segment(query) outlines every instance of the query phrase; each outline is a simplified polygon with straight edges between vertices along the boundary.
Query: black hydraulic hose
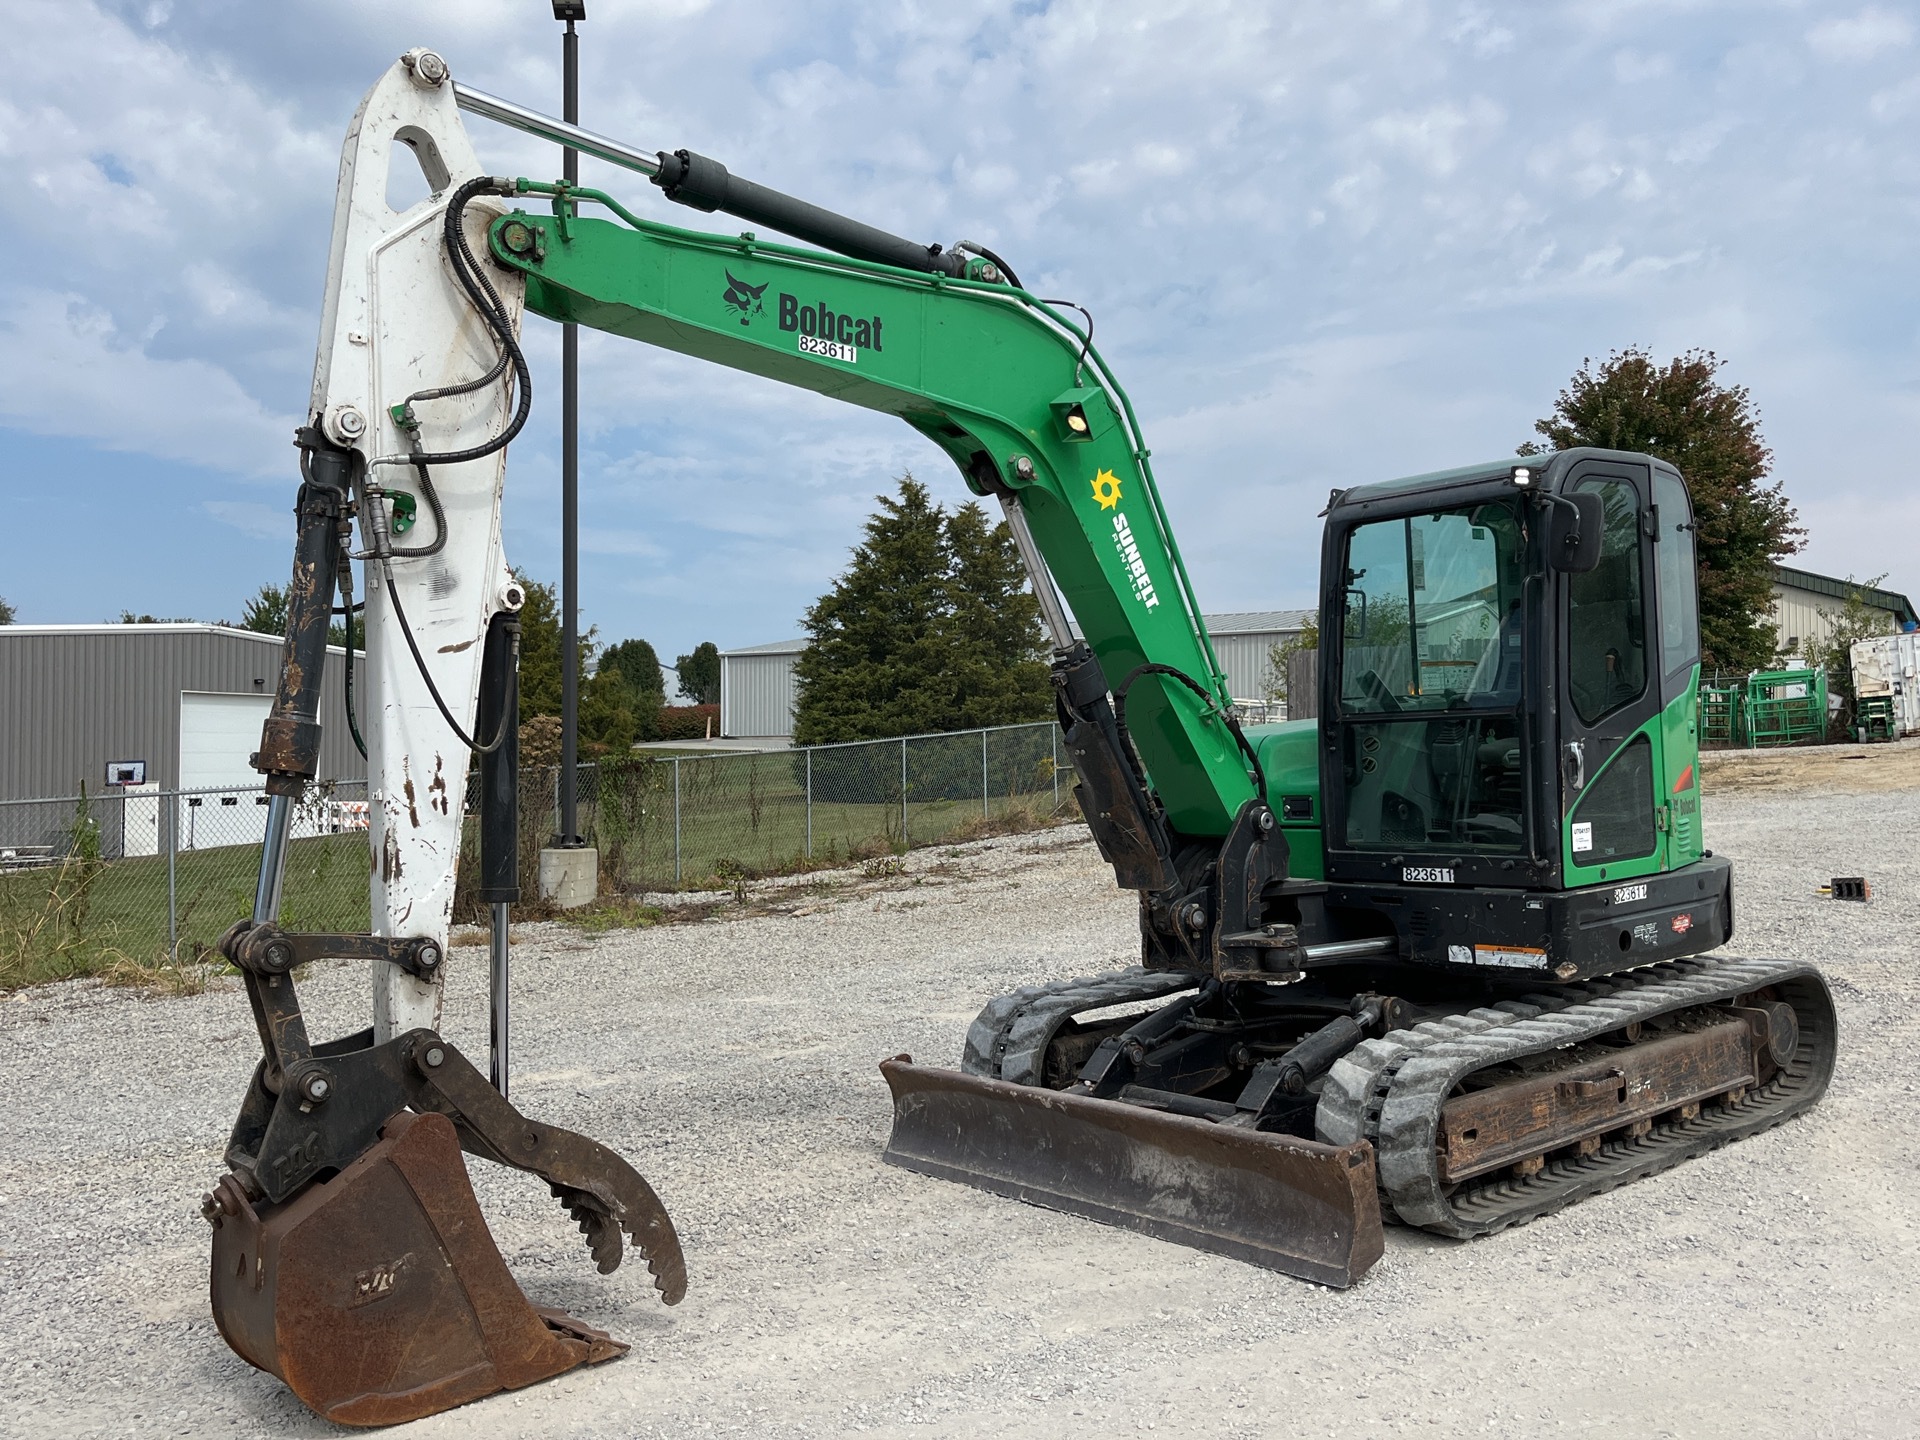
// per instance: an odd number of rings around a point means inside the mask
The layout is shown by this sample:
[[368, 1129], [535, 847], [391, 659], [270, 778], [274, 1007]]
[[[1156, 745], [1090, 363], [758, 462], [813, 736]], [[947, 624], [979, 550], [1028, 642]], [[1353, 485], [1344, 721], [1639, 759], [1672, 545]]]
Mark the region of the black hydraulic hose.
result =
[[365, 742], [357, 723], [354, 683], [354, 615], [362, 608], [355, 604], [352, 597], [351, 559], [343, 544], [340, 562], [340, 589], [343, 606], [334, 612], [344, 617], [344, 704], [349, 731], [356, 748], [363, 761], [369, 758]]
[[419, 673], [444, 720], [457, 738], [473, 753], [485, 756], [497, 750], [505, 740], [508, 728], [504, 714], [494, 737], [484, 744], [470, 737], [455, 719], [434, 682], [415, 639], [394, 583], [390, 563], [382, 562], [389, 597], [399, 629], [406, 641]]
[[[410, 457], [434, 523], [433, 540], [421, 546], [392, 547], [391, 554], [403, 558], [423, 558], [439, 553], [446, 541], [445, 512], [427, 466], [431, 464], [447, 464], [482, 458], [504, 448], [524, 427], [531, 410], [530, 372], [503, 301], [468, 246], [463, 223], [465, 207], [479, 194], [500, 189], [502, 182], [492, 177], [480, 177], [463, 184], [449, 200], [444, 217], [443, 242], [450, 268], [500, 344], [500, 356], [489, 370], [475, 379], [416, 392], [403, 404], [412, 452]], [[469, 449], [432, 454], [421, 449], [411, 406], [420, 402], [468, 394], [496, 381], [512, 365], [517, 402], [512, 419], [500, 435]]]
[[[443, 237], [451, 270], [501, 345], [504, 360], [512, 365], [517, 398], [515, 413], [503, 432], [474, 447], [441, 453], [416, 452], [410, 459], [415, 466], [459, 463], [491, 455], [509, 444], [523, 429], [531, 409], [530, 370], [513, 331], [512, 321], [492, 284], [476, 260], [468, 244], [462, 223], [465, 209], [472, 199], [483, 193], [497, 193], [506, 182], [493, 177], [479, 177], [460, 186], [446, 206]], [[419, 393], [411, 399], [430, 399], [470, 391], [498, 376], [505, 367], [498, 364], [479, 380]]]
[[998, 254], [986, 246], [970, 241], [961, 241], [955, 248], [979, 255], [996, 265], [1013, 288], [1018, 289], [1025, 288], [1007, 262]]
[[1179, 681], [1206, 703], [1209, 708], [1221, 714], [1241, 750], [1248, 760], [1258, 799], [1265, 803], [1267, 787], [1264, 771], [1258, 756], [1231, 710], [1220, 711], [1215, 697], [1191, 677], [1173, 666], [1150, 662], [1135, 667], [1114, 691], [1114, 708], [1116, 727], [1129, 752], [1132, 746], [1125, 718], [1126, 694], [1138, 678], [1151, 674], [1164, 675]]
[[1076, 310], [1084, 317], [1087, 323], [1086, 333], [1082, 338], [1081, 352], [1076, 362], [1076, 384], [1079, 384], [1091, 347], [1094, 331], [1094, 319], [1089, 310], [1079, 303], [1062, 299], [1042, 299], [1038, 303], [1051, 306], [1059, 306]]

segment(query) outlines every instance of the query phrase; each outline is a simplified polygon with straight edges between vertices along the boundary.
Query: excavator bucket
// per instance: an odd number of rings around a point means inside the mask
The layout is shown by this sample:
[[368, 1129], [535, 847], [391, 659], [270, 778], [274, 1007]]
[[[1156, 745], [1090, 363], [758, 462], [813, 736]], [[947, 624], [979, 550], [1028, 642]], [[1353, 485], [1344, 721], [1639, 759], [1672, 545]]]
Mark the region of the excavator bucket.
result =
[[443, 1115], [400, 1112], [387, 1121], [377, 1142], [332, 1179], [310, 1186], [285, 1204], [254, 1207], [228, 1182], [217, 1195], [223, 1209], [213, 1243], [212, 1306], [221, 1334], [243, 1359], [281, 1378], [305, 1404], [329, 1421], [362, 1427], [401, 1423], [623, 1354], [629, 1347], [569, 1316], [530, 1304], [506, 1268], [475, 1200], [453, 1124]]
[[1234, 1127], [1132, 1105], [912, 1064], [905, 1055], [881, 1063], [895, 1103], [892, 1135], [882, 1158], [904, 1168], [1231, 1257], [1341, 1289], [1358, 1280], [1382, 1256], [1384, 1245], [1372, 1148], [1364, 1143], [1339, 1146]]

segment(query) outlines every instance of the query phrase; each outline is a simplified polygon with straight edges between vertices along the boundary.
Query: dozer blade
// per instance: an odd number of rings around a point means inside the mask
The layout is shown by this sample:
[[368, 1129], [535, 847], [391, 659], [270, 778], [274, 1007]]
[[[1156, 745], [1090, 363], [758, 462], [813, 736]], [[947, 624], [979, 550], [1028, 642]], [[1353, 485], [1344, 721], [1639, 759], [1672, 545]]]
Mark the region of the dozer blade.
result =
[[375, 1426], [405, 1422], [626, 1353], [627, 1346], [564, 1314], [530, 1305], [502, 1261], [473, 1194], [454, 1125], [443, 1115], [400, 1112], [387, 1121], [377, 1142], [332, 1179], [310, 1186], [285, 1204], [254, 1207], [228, 1182], [213, 1246], [212, 1307], [222, 1335], [243, 1359], [281, 1378], [308, 1407], [337, 1424]]
[[894, 1128], [883, 1158], [899, 1166], [1341, 1288], [1354, 1284], [1381, 1257], [1384, 1247], [1372, 1147], [1364, 1143], [1338, 1146], [1224, 1125], [1121, 1103], [911, 1064], [904, 1055], [880, 1064], [894, 1098]]

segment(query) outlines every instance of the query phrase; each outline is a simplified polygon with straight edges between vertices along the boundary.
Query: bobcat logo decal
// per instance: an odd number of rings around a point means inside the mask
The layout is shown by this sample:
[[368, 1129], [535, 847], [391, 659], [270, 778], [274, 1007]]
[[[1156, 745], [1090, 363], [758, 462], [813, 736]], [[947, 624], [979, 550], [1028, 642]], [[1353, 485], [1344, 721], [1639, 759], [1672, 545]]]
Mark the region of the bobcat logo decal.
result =
[[753, 317], [764, 314], [763, 294], [770, 282], [755, 286], [743, 282], [728, 271], [726, 277], [728, 284], [723, 298], [725, 303], [737, 312], [742, 326], [748, 325]]

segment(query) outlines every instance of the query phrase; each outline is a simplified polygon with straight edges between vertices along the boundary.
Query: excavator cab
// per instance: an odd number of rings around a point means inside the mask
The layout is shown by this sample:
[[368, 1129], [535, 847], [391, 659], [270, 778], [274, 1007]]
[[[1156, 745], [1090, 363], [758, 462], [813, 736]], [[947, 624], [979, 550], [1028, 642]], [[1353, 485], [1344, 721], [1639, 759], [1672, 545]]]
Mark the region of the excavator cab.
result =
[[1375, 916], [1414, 964], [1535, 970], [1564, 983], [1716, 947], [1732, 935], [1731, 864], [1704, 854], [1698, 818], [1697, 628], [1692, 513], [1686, 486], [1674, 468], [1648, 456], [1586, 449], [1349, 490], [1330, 505], [1323, 545], [1323, 619], [1319, 699], [1326, 903], [1356, 926]]

